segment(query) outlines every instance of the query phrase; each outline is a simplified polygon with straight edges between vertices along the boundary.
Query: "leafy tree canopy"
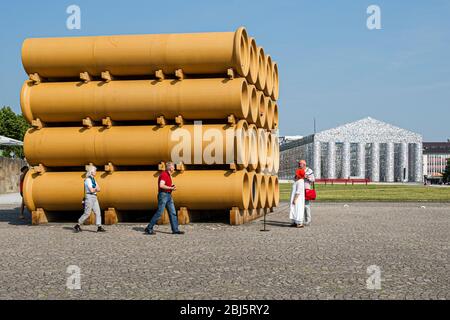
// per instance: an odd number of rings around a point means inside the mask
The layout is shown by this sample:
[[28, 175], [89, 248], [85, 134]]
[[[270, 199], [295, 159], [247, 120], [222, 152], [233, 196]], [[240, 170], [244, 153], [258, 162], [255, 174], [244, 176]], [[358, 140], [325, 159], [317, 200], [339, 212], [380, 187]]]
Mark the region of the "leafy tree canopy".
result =
[[[23, 141], [24, 136], [26, 132], [30, 126], [25, 119], [21, 114], [17, 114], [8, 106], [3, 106], [0, 110], [0, 135], [21, 141]], [[3, 156], [10, 157], [12, 151], [16, 157], [24, 158], [23, 147], [19, 146], [2, 146], [0, 150]]]

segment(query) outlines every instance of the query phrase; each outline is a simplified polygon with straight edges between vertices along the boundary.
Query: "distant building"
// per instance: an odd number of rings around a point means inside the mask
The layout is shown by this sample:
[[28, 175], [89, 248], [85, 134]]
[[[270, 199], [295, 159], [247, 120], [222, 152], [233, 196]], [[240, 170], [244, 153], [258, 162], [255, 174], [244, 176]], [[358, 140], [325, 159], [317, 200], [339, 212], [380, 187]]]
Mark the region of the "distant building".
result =
[[295, 136], [283, 136], [279, 137], [279, 144], [281, 145], [294, 141], [299, 140], [303, 138], [303, 136], [297, 135]]
[[311, 135], [280, 145], [280, 170], [279, 175], [280, 179], [291, 179], [296, 169], [298, 160], [305, 159], [309, 165], [314, 171], [317, 178], [367, 178], [375, 182], [423, 182], [422, 151], [422, 135], [368, 117], [364, 119]]
[[442, 174], [445, 170], [446, 165], [447, 161], [450, 157], [450, 142], [423, 142], [423, 173], [426, 180], [434, 182], [440, 182], [442, 179]]

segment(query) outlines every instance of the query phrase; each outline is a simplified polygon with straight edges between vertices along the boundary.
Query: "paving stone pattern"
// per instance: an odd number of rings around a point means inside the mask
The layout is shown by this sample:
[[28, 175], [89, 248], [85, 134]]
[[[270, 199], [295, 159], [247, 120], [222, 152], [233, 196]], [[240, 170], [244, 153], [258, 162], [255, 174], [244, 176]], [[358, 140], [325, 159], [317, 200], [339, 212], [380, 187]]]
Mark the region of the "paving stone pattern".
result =
[[[0, 210], [0, 299], [450, 299], [449, 253], [450, 243], [450, 204], [390, 203], [354, 203], [350, 205], [326, 203], [313, 204], [313, 225], [302, 229], [288, 227], [288, 203], [283, 204], [267, 218], [269, 232], [261, 232], [263, 219], [241, 226], [232, 226], [222, 223], [196, 223], [181, 227], [186, 235], [171, 235], [169, 226], [156, 226], [157, 236], [144, 236], [142, 223], [108, 226], [105, 234], [94, 233], [95, 226], [86, 226], [81, 234], [71, 232], [72, 223], [54, 223], [44, 226], [29, 226], [29, 220], [20, 221], [15, 206], [1, 205]], [[367, 269], [371, 264], [381, 268], [381, 290], [370, 290], [366, 288]], [[71, 290], [66, 287], [68, 265], [78, 265], [81, 270], [81, 290]]]

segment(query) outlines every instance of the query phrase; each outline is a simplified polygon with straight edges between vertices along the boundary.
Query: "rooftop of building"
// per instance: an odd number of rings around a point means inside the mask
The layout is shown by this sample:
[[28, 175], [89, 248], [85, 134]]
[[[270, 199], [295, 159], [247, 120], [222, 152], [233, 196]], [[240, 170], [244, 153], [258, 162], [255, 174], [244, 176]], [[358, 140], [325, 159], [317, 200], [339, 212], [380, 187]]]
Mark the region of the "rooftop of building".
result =
[[423, 153], [426, 154], [450, 154], [450, 142], [423, 142]]
[[362, 119], [339, 126], [335, 128], [325, 130], [305, 137], [301, 139], [288, 142], [282, 146], [282, 150], [286, 150], [291, 148], [296, 147], [316, 141], [323, 142], [340, 142], [363, 143], [371, 143], [375, 142], [384, 143], [390, 142], [399, 143], [422, 143], [422, 136], [409, 130], [398, 127], [370, 117], [367, 117]]

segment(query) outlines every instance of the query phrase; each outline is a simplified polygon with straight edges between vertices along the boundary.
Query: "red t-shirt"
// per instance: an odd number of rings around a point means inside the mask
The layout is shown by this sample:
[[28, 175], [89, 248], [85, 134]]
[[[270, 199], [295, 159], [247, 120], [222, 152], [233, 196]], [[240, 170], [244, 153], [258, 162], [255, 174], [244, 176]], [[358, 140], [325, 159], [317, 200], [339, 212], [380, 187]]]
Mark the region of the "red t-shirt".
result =
[[173, 191], [171, 190], [165, 190], [160, 188], [160, 181], [164, 181], [166, 186], [172, 187], [172, 180], [170, 175], [167, 171], [163, 171], [159, 176], [158, 181], [158, 188], [159, 192], [163, 192], [170, 193]]

